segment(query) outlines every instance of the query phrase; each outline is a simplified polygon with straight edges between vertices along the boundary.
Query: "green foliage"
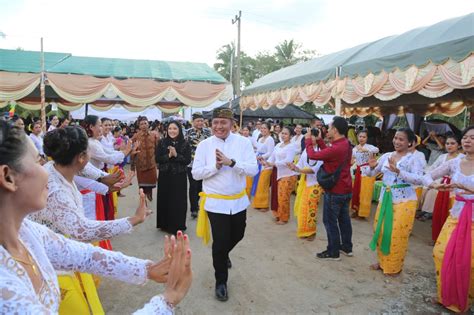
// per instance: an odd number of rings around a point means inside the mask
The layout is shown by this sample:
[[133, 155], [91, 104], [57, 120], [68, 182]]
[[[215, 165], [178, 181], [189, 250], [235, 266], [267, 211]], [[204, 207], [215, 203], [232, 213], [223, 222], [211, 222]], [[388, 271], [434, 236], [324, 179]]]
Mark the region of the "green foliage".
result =
[[450, 123], [457, 127], [457, 128], [461, 130], [464, 129], [469, 122], [466, 115], [467, 115], [467, 110], [464, 111], [458, 115], [451, 117], [445, 116], [440, 114], [436, 114], [430, 115], [426, 117], [426, 120], [439, 119]]
[[[288, 66], [314, 58], [318, 54], [313, 50], [303, 50], [302, 45], [292, 40], [286, 40], [278, 44], [273, 52], [263, 51], [257, 53], [255, 57], [248, 56], [245, 52], [241, 51], [241, 79], [240, 86], [243, 87], [247, 86], [257, 79], [267, 74]], [[223, 46], [217, 51], [216, 57], [217, 61], [214, 65], [214, 69], [229, 81], [231, 81], [231, 72], [234, 90], [238, 83], [234, 81], [237, 68], [236, 59], [236, 50], [235, 43], [233, 42]]]

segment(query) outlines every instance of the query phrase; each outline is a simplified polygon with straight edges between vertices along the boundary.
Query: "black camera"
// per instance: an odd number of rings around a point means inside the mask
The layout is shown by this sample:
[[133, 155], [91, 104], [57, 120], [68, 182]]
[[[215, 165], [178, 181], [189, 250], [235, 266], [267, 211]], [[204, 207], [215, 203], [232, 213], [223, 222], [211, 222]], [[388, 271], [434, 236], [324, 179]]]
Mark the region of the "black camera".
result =
[[[319, 133], [319, 129], [315, 128], [311, 128], [311, 132], [310, 130], [312, 136], [318, 137], [320, 132]], [[302, 134], [305, 135], [307, 133], [307, 129], [309, 128], [305, 128], [302, 130]]]

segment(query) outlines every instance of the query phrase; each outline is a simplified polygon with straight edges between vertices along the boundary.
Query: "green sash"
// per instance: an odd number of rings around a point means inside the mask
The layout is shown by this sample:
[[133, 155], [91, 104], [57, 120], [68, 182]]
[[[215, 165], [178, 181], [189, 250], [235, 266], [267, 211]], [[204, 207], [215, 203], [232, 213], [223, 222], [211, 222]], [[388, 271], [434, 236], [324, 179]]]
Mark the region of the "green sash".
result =
[[404, 188], [409, 187], [409, 184], [394, 184], [396, 185], [388, 186], [384, 185], [385, 191], [382, 202], [378, 219], [377, 225], [371, 242], [369, 246], [373, 251], [375, 251], [382, 227], [383, 223], [383, 232], [381, 244], [381, 252], [385, 255], [389, 255], [390, 253], [392, 231], [393, 229], [393, 206], [392, 193], [391, 189]]

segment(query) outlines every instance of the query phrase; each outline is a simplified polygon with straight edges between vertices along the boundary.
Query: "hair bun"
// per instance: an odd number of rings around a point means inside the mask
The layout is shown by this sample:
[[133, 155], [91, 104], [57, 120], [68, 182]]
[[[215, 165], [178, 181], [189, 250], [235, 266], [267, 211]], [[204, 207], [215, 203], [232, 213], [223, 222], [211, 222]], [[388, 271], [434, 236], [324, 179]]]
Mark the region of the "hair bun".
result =
[[88, 139], [83, 129], [75, 126], [63, 128], [57, 128], [47, 133], [44, 138], [44, 151], [46, 155], [51, 157], [56, 162], [62, 165], [69, 165], [73, 160], [76, 155], [87, 150]]

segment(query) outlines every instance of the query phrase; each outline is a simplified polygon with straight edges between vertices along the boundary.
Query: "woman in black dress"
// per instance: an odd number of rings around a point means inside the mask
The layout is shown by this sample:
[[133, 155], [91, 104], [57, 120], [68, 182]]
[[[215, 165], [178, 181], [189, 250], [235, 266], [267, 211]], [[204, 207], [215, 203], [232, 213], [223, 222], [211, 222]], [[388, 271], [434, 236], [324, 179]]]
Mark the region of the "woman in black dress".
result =
[[187, 167], [191, 161], [191, 148], [187, 141], [185, 141], [181, 125], [175, 121], [171, 121], [167, 127], [166, 132], [166, 137], [158, 144], [156, 154], [156, 161], [159, 165], [158, 189], [157, 194], [157, 227], [171, 234], [176, 234], [177, 230], [186, 231], [187, 192]]

